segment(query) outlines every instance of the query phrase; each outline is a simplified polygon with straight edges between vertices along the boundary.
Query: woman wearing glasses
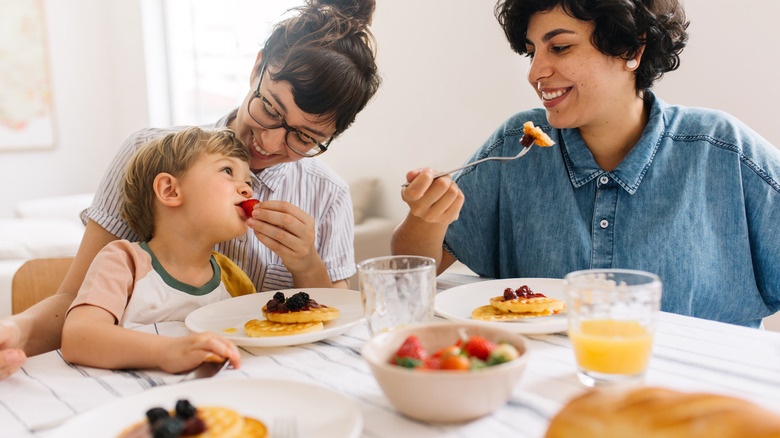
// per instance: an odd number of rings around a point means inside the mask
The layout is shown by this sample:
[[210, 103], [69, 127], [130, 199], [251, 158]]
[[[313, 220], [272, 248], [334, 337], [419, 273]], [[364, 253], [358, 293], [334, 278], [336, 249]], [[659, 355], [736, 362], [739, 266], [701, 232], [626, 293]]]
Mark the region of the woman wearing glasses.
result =
[[527, 80], [539, 96], [541, 108], [521, 112], [502, 124], [469, 161], [489, 156], [514, 156], [521, 150], [522, 124], [528, 120], [543, 128], [558, 144], [547, 148], [535, 148], [518, 160], [502, 163], [489, 162], [464, 170], [453, 179], [446, 177], [434, 180], [430, 170], [410, 172], [402, 195], [411, 212], [393, 235], [393, 253], [435, 256], [442, 271], [458, 259], [480, 275], [496, 278], [546, 277], [561, 278], [570, 271], [591, 268], [632, 268], [657, 273], [664, 282], [663, 311], [757, 327], [763, 318], [780, 310], [780, 241], [776, 235], [780, 220], [780, 151], [738, 120], [722, 112], [669, 105], [649, 90], [661, 75], [677, 68], [687, 37], [687, 20], [678, 0], [501, 0], [495, 11], [513, 50], [530, 58]]
[[[258, 291], [302, 287], [346, 287], [346, 279], [354, 274], [353, 225], [351, 202], [347, 185], [322, 163], [310, 158], [325, 152], [333, 139], [347, 129], [377, 90], [380, 82], [375, 62], [373, 37], [368, 29], [375, 6], [375, 0], [309, 0], [293, 16], [277, 24], [258, 55], [250, 79], [250, 89], [241, 106], [215, 123], [214, 128], [230, 127], [250, 152], [254, 196], [260, 200], [248, 222], [252, 232], [219, 245], [216, 250], [230, 258], [248, 274]], [[137, 148], [151, 140], [184, 127], [169, 129], [147, 129], [134, 133], [123, 144], [100, 185], [92, 205], [85, 211], [86, 231], [74, 262], [57, 294], [20, 314], [0, 323], [0, 378], [4, 378], [19, 368], [27, 356], [58, 348], [65, 312], [78, 291], [90, 263], [101, 248], [115, 239], [139, 240], [120, 215], [120, 184], [126, 163]]]

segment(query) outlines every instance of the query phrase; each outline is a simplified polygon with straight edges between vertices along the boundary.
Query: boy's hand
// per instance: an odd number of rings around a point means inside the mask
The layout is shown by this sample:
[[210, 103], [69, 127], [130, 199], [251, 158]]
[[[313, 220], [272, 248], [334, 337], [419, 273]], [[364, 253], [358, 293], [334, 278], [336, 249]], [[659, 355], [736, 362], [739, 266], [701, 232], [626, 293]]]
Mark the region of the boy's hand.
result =
[[26, 360], [26, 356], [24, 352], [18, 348], [20, 333], [19, 327], [15, 323], [8, 321], [0, 321], [0, 380], [5, 379], [18, 370], [19, 370]]
[[217, 358], [229, 360], [234, 369], [240, 368], [240, 354], [238, 348], [230, 341], [214, 333], [205, 332], [180, 337], [168, 338], [168, 342], [162, 348], [158, 366], [166, 372], [175, 373], [191, 370], [205, 361], [213, 361]]

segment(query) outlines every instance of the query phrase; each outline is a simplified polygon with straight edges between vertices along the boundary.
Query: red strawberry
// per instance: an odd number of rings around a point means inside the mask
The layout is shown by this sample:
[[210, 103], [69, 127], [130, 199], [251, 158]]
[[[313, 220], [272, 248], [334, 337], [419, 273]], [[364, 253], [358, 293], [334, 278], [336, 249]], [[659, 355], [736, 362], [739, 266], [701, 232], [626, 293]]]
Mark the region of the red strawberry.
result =
[[422, 366], [417, 369], [430, 370], [436, 370], [441, 369], [441, 364], [442, 360], [441, 357], [431, 356], [423, 360]]
[[468, 340], [463, 348], [464, 351], [469, 355], [477, 358], [483, 361], [487, 360], [490, 353], [495, 347], [496, 345], [482, 337], [478, 336], [471, 336]]
[[254, 206], [258, 203], [259, 203], [259, 200], [255, 199], [248, 199], [248, 200], [241, 202], [240, 205], [244, 211], [247, 217], [251, 217]]
[[427, 358], [427, 353], [421, 343], [418, 337], [414, 335], [410, 335], [404, 342], [397, 351], [395, 355], [397, 357], [403, 357], [415, 359], [419, 360], [423, 360]]

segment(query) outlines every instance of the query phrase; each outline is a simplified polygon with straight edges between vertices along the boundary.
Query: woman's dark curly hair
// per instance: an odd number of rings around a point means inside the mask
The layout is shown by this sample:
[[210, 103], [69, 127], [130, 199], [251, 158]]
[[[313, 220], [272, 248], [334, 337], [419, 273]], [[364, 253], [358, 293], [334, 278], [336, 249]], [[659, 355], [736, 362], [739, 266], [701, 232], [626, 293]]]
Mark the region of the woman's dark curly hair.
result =
[[262, 50], [263, 62], [274, 67], [273, 73], [268, 72], [274, 81], [285, 81], [291, 84], [295, 103], [303, 112], [326, 117], [335, 123], [335, 136], [346, 130], [378, 89], [381, 82], [375, 60], [375, 41], [368, 27], [375, 9], [375, 0], [306, 0], [304, 5], [291, 11], [295, 15], [275, 25]]
[[513, 50], [520, 54], [526, 54], [526, 36], [529, 19], [535, 12], [550, 11], [559, 5], [565, 13], [576, 19], [593, 23], [592, 44], [604, 54], [621, 57], [626, 60], [634, 58], [644, 45], [644, 51], [639, 65], [635, 72], [637, 93], [649, 89], [655, 81], [665, 73], [677, 69], [680, 63], [679, 55], [686, 45], [688, 37], [687, 32], [688, 22], [681, 4], [676, 0], [499, 0], [495, 7], [495, 14]]

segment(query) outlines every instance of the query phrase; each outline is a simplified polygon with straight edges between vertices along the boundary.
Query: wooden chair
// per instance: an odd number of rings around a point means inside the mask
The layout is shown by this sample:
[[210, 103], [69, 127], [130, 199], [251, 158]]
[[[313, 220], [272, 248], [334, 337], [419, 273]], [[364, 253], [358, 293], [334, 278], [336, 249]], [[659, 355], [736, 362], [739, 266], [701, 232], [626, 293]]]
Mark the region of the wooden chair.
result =
[[45, 258], [33, 259], [26, 262], [17, 270], [12, 280], [12, 313], [17, 314], [40, 301], [52, 295], [57, 291], [73, 261], [75, 257], [64, 257], [62, 258]]

